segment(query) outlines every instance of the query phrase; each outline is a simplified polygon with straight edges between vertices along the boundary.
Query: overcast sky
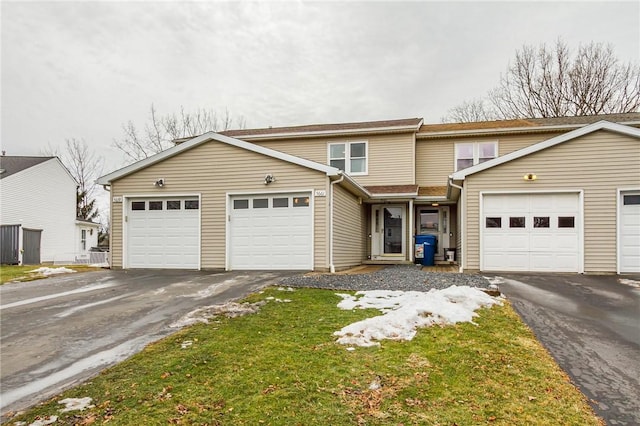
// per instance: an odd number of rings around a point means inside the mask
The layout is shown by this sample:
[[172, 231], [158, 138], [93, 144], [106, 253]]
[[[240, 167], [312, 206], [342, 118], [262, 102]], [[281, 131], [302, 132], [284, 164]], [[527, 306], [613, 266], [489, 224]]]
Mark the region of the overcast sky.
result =
[[1, 2], [1, 103], [1, 145], [8, 155], [36, 155], [48, 145], [62, 145], [67, 138], [82, 138], [106, 159], [105, 174], [122, 165], [124, 157], [112, 147], [112, 140], [122, 136], [122, 124], [130, 120], [142, 127], [147, 120], [152, 102], [161, 114], [207, 107], [245, 117], [247, 128], [258, 127], [422, 117], [428, 122], [439, 122], [449, 109], [466, 100], [479, 97], [495, 86], [517, 49], [524, 44], [552, 43], [560, 36], [571, 46], [592, 41], [611, 43], [621, 61], [640, 61], [640, 2], [386, 2], [382, 3], [236, 2]]

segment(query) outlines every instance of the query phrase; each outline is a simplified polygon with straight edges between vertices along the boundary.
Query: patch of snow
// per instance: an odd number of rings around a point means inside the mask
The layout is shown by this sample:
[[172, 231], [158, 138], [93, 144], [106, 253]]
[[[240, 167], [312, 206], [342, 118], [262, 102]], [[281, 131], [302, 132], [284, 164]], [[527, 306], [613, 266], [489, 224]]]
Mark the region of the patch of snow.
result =
[[278, 287], [277, 290], [279, 291], [283, 291], [292, 292], [296, 290], [291, 287]]
[[66, 398], [58, 401], [59, 404], [63, 404], [66, 406], [62, 409], [60, 409], [60, 412], [66, 412], [79, 410], [82, 411], [88, 408], [93, 408], [95, 405], [91, 405], [92, 399], [91, 397], [86, 397], [82, 398]]
[[57, 274], [72, 273], [76, 272], [75, 270], [69, 269], [65, 267], [54, 268], [46, 267], [41, 267], [31, 271], [27, 271], [30, 273], [37, 273], [41, 274], [45, 276], [48, 276]]
[[173, 328], [180, 328], [198, 323], [208, 323], [211, 318], [222, 315], [233, 318], [249, 314], [257, 313], [260, 307], [264, 305], [267, 302], [261, 301], [254, 303], [244, 303], [230, 302], [222, 304], [203, 307], [190, 312], [177, 321], [173, 323], [168, 327]]
[[357, 348], [351, 346], [349, 347], [347, 347], [346, 350], [349, 351], [353, 351]]
[[635, 288], [640, 288], [640, 281], [629, 279], [619, 279], [619, 282], [622, 284], [631, 286]]
[[370, 384], [368, 388], [370, 390], [377, 390], [381, 388], [382, 386], [379, 379], [374, 379]]
[[30, 426], [44, 426], [52, 424], [58, 421], [58, 417], [54, 415], [52, 416], [48, 416], [44, 418], [40, 419], [40, 418], [37, 419], [33, 422], [28, 425]]
[[498, 276], [492, 277], [488, 277], [484, 276], [484, 278], [488, 281], [490, 285], [489, 287], [493, 289], [497, 289], [499, 285], [505, 283], [505, 279], [502, 277]]
[[0, 310], [34, 303], [66, 296], [76, 294], [112, 287], [117, 285], [114, 281], [98, 284], [94, 284], [76, 289], [44, 296], [37, 297], [23, 300], [0, 306]]
[[275, 300], [275, 297], [271, 296], [267, 297], [266, 296], [265, 300]]
[[276, 297], [275, 302], [280, 303], [289, 303], [293, 300], [287, 299], [281, 299], [277, 298]]
[[100, 305], [107, 304], [112, 302], [129, 296], [135, 293], [130, 293], [118, 296], [108, 299], [100, 301], [79, 306], [72, 308], [55, 315], [55, 317], [59, 318], [63, 318], [71, 315], [79, 311], [95, 307]]
[[379, 345], [379, 341], [384, 339], [399, 340], [412, 340], [419, 328], [435, 325], [445, 325], [463, 322], [469, 322], [473, 323], [472, 319], [476, 316], [475, 310], [501, 303], [499, 299], [490, 296], [479, 289], [466, 286], [452, 286], [442, 290], [433, 289], [427, 293], [415, 291], [358, 291], [355, 296], [344, 294], [337, 294], [344, 299], [338, 304], [339, 308], [347, 310], [358, 308], [367, 309], [371, 308], [380, 310], [383, 315], [363, 320], [349, 325], [334, 333], [338, 338], [337, 342], [342, 344], [367, 347]]
[[181, 349], [185, 349], [193, 345], [193, 341], [189, 340], [188, 340], [181, 342]]

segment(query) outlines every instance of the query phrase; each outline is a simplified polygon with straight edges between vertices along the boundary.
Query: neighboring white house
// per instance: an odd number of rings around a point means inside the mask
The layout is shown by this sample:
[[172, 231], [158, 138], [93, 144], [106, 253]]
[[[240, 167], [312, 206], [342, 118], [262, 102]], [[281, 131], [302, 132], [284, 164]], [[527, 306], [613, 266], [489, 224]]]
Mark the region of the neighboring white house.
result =
[[[3, 234], [11, 229], [20, 230], [14, 234], [17, 244], [17, 263], [28, 263], [24, 257], [27, 250], [25, 238], [30, 239], [39, 235], [39, 262], [73, 262], [97, 244], [98, 224], [76, 219], [76, 193], [78, 184], [58, 158], [52, 157], [0, 156], [0, 223], [3, 227]], [[9, 249], [8, 244], [3, 243], [3, 262]]]

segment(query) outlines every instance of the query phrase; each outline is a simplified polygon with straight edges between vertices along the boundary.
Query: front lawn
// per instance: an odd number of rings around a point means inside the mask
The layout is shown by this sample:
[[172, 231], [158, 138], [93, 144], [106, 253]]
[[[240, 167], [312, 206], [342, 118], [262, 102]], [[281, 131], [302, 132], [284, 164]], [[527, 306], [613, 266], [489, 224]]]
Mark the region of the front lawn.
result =
[[[42, 267], [37, 265], [0, 265], [0, 285], [10, 282], [23, 281], [30, 281], [45, 278], [48, 276], [41, 273], [36, 273], [30, 272]], [[77, 272], [82, 272], [99, 270], [102, 268], [87, 266], [89, 265], [72, 265], [63, 267], [70, 269], [72, 269]], [[50, 265], [48, 266], [52, 268], [59, 268], [64, 266], [59, 265], [54, 266]]]
[[[508, 304], [479, 310], [475, 325], [470, 323], [421, 329], [412, 341], [383, 341], [380, 347], [358, 347], [352, 350], [335, 342], [334, 332], [353, 322], [381, 314], [375, 310], [340, 310], [336, 306], [342, 299], [332, 291], [303, 289], [287, 292], [271, 289], [252, 296], [247, 301], [269, 300], [257, 313], [231, 319], [222, 317], [190, 327], [147, 347], [144, 351], [93, 379], [11, 420], [31, 422], [37, 417], [58, 416], [58, 424], [160, 425], [164, 424], [249, 425], [428, 425], [522, 424], [533, 425], [600, 425], [585, 398], [571, 383]], [[61, 412], [60, 399], [91, 397], [94, 407], [83, 411]]]

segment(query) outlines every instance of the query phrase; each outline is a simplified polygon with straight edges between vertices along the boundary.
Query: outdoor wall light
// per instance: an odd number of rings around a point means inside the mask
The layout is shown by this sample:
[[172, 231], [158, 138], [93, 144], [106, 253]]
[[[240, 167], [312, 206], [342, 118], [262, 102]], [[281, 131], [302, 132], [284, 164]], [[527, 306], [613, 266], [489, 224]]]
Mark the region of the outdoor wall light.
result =
[[161, 187], [163, 187], [165, 184], [165, 180], [164, 178], [160, 178], [155, 181], [154, 186]]
[[264, 179], [264, 183], [265, 185], [269, 185], [271, 183], [276, 181], [275, 177], [271, 174], [267, 174]]
[[523, 176], [523, 179], [527, 181], [534, 181], [538, 178], [537, 177], [536, 175], [532, 173], [528, 173]]

